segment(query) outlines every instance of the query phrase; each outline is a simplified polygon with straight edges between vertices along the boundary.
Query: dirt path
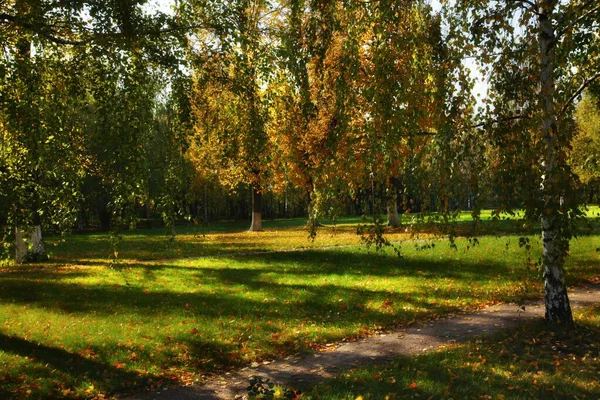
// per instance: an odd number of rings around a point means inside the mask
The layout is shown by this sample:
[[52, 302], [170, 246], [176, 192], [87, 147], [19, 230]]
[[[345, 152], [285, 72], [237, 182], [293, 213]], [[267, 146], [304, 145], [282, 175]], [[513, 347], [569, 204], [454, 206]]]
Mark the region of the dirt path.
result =
[[[544, 310], [542, 302], [528, 303], [523, 312], [516, 304], [503, 304], [485, 308], [475, 312], [445, 318], [354, 342], [340, 344], [331, 351], [317, 353], [300, 357], [292, 357], [266, 364], [247, 367], [235, 372], [212, 378], [200, 386], [166, 388], [160, 391], [139, 394], [126, 399], [134, 400], [242, 399], [247, 393], [248, 380], [252, 376], [266, 377], [277, 383], [297, 388], [308, 387], [322, 380], [333, 377], [344, 371], [360, 365], [382, 363], [401, 356], [412, 356], [436, 349], [440, 346], [466, 341], [482, 335], [492, 333], [536, 319], [543, 318]], [[574, 288], [569, 295], [573, 309], [595, 304], [600, 301], [600, 285]]]

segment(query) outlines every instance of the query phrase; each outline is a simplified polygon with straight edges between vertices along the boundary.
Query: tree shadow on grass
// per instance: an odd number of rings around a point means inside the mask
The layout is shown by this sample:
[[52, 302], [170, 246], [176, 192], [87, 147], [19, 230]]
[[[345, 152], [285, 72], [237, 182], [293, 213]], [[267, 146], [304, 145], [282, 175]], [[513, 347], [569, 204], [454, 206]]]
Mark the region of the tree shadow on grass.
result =
[[[27, 305], [76, 316], [93, 315], [111, 324], [120, 324], [122, 317], [137, 324], [158, 326], [149, 333], [160, 342], [162, 327], [176, 327], [176, 337], [160, 345], [171, 349], [177, 343], [186, 345], [179, 349], [202, 372], [238, 365], [243, 361], [246, 346], [257, 348], [262, 358], [310, 350], [315, 345], [342, 339], [349, 336], [360, 336], [380, 327], [396, 325], [438, 314], [453, 313], [460, 310], [459, 304], [445, 301], [460, 297], [466, 301], [475, 303], [475, 295], [455, 286], [442, 287], [435, 297], [430, 297], [429, 288], [417, 286], [406, 290], [395, 290], [391, 281], [389, 289], [368, 287], [369, 274], [388, 277], [388, 271], [371, 268], [366, 260], [373, 255], [359, 254], [351, 257], [364, 268], [364, 274], [353, 263], [332, 264], [324, 267], [320, 260], [314, 260], [315, 256], [329, 258], [337, 253], [330, 251], [319, 251], [300, 259], [298, 267], [283, 273], [278, 266], [282, 261], [280, 256], [269, 255], [267, 265], [260, 268], [244, 267], [212, 269], [195, 267], [186, 269], [175, 265], [175, 270], [181, 280], [195, 282], [198, 289], [188, 292], [148, 289], [143, 286], [105, 285], [83, 285], [58, 279], [31, 279], [30, 274], [24, 274], [21, 280], [12, 274], [10, 281], [4, 282], [0, 274], [0, 303]], [[360, 283], [364, 278], [365, 284], [352, 286], [331, 278], [342, 273], [352, 274]], [[276, 278], [282, 274], [298, 276], [298, 281], [278, 282]], [[434, 272], [445, 267], [433, 262], [427, 267], [420, 266], [425, 271]], [[495, 266], [486, 266], [484, 278], [491, 281], [495, 276], [487, 271]], [[151, 270], [157, 275], [170, 266], [160, 266]], [[148, 357], [141, 349], [136, 351], [140, 357]], [[169, 363], [174, 363], [178, 355], [174, 354]], [[145, 266], [130, 266], [134, 271]], [[259, 265], [263, 264], [264, 258], [259, 257]], [[255, 258], [248, 263], [258, 263]], [[461, 274], [455, 279], [464, 279]], [[326, 281], [316, 283], [321, 278]]]
[[[235, 236], [228, 236], [227, 233], [238, 234], [240, 232], [225, 232], [215, 240], [207, 240], [201, 236], [194, 235], [188, 232], [178, 236], [173, 243], [166, 237], [142, 230], [124, 236], [122, 241], [118, 246], [118, 251], [121, 258], [127, 260], [154, 261], [196, 257], [220, 257], [238, 254], [258, 254], [277, 250], [286, 244], [277, 245], [264, 243], [259, 239], [248, 238], [241, 240]], [[75, 235], [66, 243], [59, 243], [57, 247], [50, 249], [53, 256], [50, 262], [59, 264], [78, 263], [77, 260], [96, 259], [108, 259], [113, 252], [108, 235], [104, 236], [95, 236]], [[486, 227], [475, 236], [493, 235], [497, 236], [538, 235], [539, 229], [529, 230]], [[433, 224], [431, 228], [424, 226], [419, 229], [418, 234], [441, 234], [439, 224]], [[582, 226], [577, 235], [582, 236], [597, 234], [598, 229], [592, 229], [594, 224]], [[468, 235], [469, 223], [461, 222], [456, 224], [457, 236]], [[304, 245], [299, 246], [306, 249], [319, 248], [319, 236], [316, 243], [310, 242], [307, 238]], [[356, 236], [354, 243], [346, 243], [350, 245], [358, 245], [360, 237]], [[513, 226], [516, 221], [502, 221]]]
[[[449, 255], [443, 253], [444, 259], [437, 259], [436, 254], [431, 254], [430, 258], [398, 258], [390, 252], [369, 252], [363, 249], [351, 248], [317, 248], [298, 251], [280, 251], [233, 254], [216, 257], [187, 258], [189, 265], [180, 265], [176, 262], [165, 260], [158, 262], [128, 261], [112, 264], [108, 261], [73, 260], [73, 264], [92, 267], [107, 267], [112, 265], [116, 270], [143, 269], [150, 273], [165, 270], [178, 270], [185, 271], [204, 270], [202, 271], [229, 269], [235, 272], [239, 265], [252, 264], [252, 269], [265, 272], [300, 274], [365, 275], [388, 276], [400, 276], [426, 272], [432, 274], [451, 275], [455, 277], [474, 277], [515, 272], [520, 273], [519, 268], [525, 261], [525, 252], [522, 260], [511, 260], [505, 263], [495, 262], [494, 257], [502, 257], [500, 248], [497, 254], [487, 254], [476, 260], [469, 260], [461, 251]], [[233, 261], [230, 269], [227, 264], [228, 260]]]
[[[498, 276], [507, 281], [515, 281], [523, 277], [524, 269], [512, 266], [510, 262], [494, 262], [492, 258], [472, 260], [460, 259], [402, 259], [386, 254], [357, 251], [341, 251], [334, 249], [317, 249], [298, 252], [278, 252], [225, 258], [201, 260], [191, 266], [173, 264], [139, 263], [128, 263], [117, 266], [117, 272], [123, 272], [122, 283], [81, 285], [69, 281], [75, 278], [95, 277], [96, 270], [84, 268], [57, 270], [48, 269], [39, 271], [14, 271], [0, 275], [0, 300], [37, 303], [45, 307], [63, 307], [66, 312], [87, 312], [93, 310], [101, 313], [115, 305], [126, 310], [145, 309], [151, 305], [172, 308], [169, 304], [202, 303], [212, 304], [221, 297], [239, 303], [252, 302], [251, 298], [239, 296], [240, 292], [248, 290], [262, 294], [273, 294], [284, 299], [295, 299], [293, 291], [313, 292], [316, 303], [323, 303], [337, 296], [354, 300], [359, 297], [392, 295], [403, 291], [393, 286], [407, 278], [412, 278], [410, 292], [418, 290], [422, 283], [427, 287], [441, 279], [439, 290], [446, 291], [448, 296], [465, 295], [452, 289], [446, 290], [442, 285], [452, 286], [453, 281], [479, 285], [498, 282]], [[369, 282], [374, 278], [390, 279], [390, 290], [371, 288]], [[177, 280], [181, 287], [170, 292], [168, 284], [160, 280]], [[211, 295], [207, 291], [208, 287], [218, 291]]]
[[[165, 368], [180, 366], [181, 362], [203, 373], [242, 364], [246, 346], [258, 347], [261, 358], [307, 350], [316, 342], [323, 343], [341, 339], [350, 333], [361, 335], [361, 324], [368, 330], [378, 326], [390, 326], [437, 314], [457, 312], [460, 307], [455, 303], [441, 303], [459, 297], [474, 303], [476, 294], [447, 283], [465, 281], [471, 284], [495, 283], [498, 275], [511, 273], [506, 265], [490, 262], [480, 263], [457, 260], [432, 260], [425, 263], [400, 259], [387, 255], [337, 251], [329, 249], [235, 257], [229, 268], [227, 258], [219, 260], [219, 265], [200, 265], [192, 267], [138, 263], [122, 266], [128, 274], [139, 274], [141, 281], [132, 281], [132, 285], [102, 284], [87, 285], [79, 283], [87, 274], [93, 277], [95, 272], [78, 269], [61, 271], [15, 272], [0, 274], [0, 303], [33, 306], [52, 312], [80, 315], [93, 315], [105, 324], [120, 324], [120, 316], [128, 316], [126, 321], [152, 326], [153, 341], [173, 353], [161, 361]], [[123, 376], [122, 370], [53, 347], [36, 345], [26, 340], [5, 335], [6, 347], [23, 356], [48, 351], [48, 364], [82, 365], [79, 370], [87, 371], [95, 368], [123, 382], [132, 382], [139, 378], [136, 374]], [[169, 285], [155, 286], [167, 274], [188, 284], [189, 291], [169, 290]], [[394, 290], [394, 279], [418, 275], [419, 281], [406, 290]], [[375, 277], [390, 279], [390, 289], [369, 287], [368, 280]], [[165, 338], [162, 329], [168, 325], [181, 327], [173, 338]], [[431, 285], [437, 279], [447, 280], [434, 297], [430, 297]], [[139, 357], [150, 359], [150, 350], [135, 348]], [[107, 391], [121, 391], [118, 383], [105, 383]], [[307, 333], [306, 328], [311, 326], [320, 333]], [[111, 349], [103, 349], [95, 343], [97, 354]], [[345, 282], [339, 277], [352, 277], [353, 282]], [[514, 270], [508, 279], [516, 278], [518, 274]], [[295, 329], [303, 328], [302, 333], [294, 334]], [[205, 330], [203, 325], [210, 325], [212, 330]], [[232, 336], [225, 342], [223, 335]], [[223, 323], [231, 325], [221, 329]]]
[[36, 389], [44, 389], [45, 396], [52, 397], [57, 396], [62, 397], [62, 390], [73, 389], [72, 383], [77, 380], [81, 380], [93, 385], [102, 392], [109, 393], [125, 389], [140, 388], [146, 386], [154, 378], [150, 376], [143, 376], [135, 372], [114, 366], [91, 358], [76, 354], [60, 348], [37, 343], [18, 337], [0, 333], [0, 351], [28, 359], [30, 363], [16, 371], [12, 371], [4, 376], [3, 383], [0, 387], [0, 398], [19, 398], [25, 395], [25, 389], [22, 394], [19, 388], [21, 384], [29, 382], [35, 390], [43, 376], [55, 384], [50, 387]]
[[[156, 312], [176, 314], [196, 309], [200, 315], [212, 318], [227, 316], [252, 315], [257, 318], [269, 314], [278, 307], [282, 315], [297, 315], [328, 322], [336, 315], [346, 324], [351, 318], [390, 321], [414, 318], [401, 315], [394, 317], [391, 313], [410, 314], [415, 312], [401, 311], [401, 307], [416, 310], [457, 311], [453, 306], [442, 306], [426, 298], [434, 287], [438, 301], [460, 297], [470, 301], [477, 294], [464, 290], [464, 281], [473, 286], [496, 283], [500, 275], [507, 281], [520, 279], [521, 270], [508, 268], [506, 264], [489, 262], [481, 263], [459, 260], [418, 260], [400, 259], [388, 255], [359, 252], [340, 252], [331, 249], [275, 253], [233, 258], [232, 267], [228, 267], [228, 259], [219, 260], [217, 266], [208, 262], [192, 267], [138, 263], [121, 266], [128, 276], [121, 284], [80, 285], [69, 280], [94, 275], [94, 271], [77, 270], [28, 272], [0, 274], [0, 302], [29, 304], [70, 313], [96, 313], [101, 315], [122, 314], [145, 315]], [[157, 285], [163, 274], [171, 274], [168, 279], [177, 279], [185, 288], [170, 291], [168, 285]], [[386, 313], [369, 311], [368, 302], [386, 302], [395, 303]], [[369, 287], [369, 279], [389, 279], [389, 289]], [[404, 278], [411, 278], [410, 287], [402, 288], [394, 287], [405, 282]]]
[[[316, 318], [322, 312], [332, 309], [337, 309], [341, 303], [345, 309], [365, 310], [364, 304], [372, 297], [384, 299], [395, 294], [385, 290], [371, 290], [363, 288], [350, 288], [329, 283], [316, 286], [304, 284], [283, 284], [271, 283], [260, 280], [261, 274], [253, 270], [238, 270], [238, 274], [245, 274], [247, 278], [243, 279], [238, 275], [222, 274], [223, 284], [221, 291], [188, 293], [164, 291], [149, 291], [142, 288], [112, 285], [96, 285], [92, 287], [73, 283], [52, 281], [36, 281], [12, 279], [9, 286], [5, 285], [0, 293], [0, 303], [29, 305], [69, 313], [95, 314], [109, 316], [115, 314], [137, 315], [147, 317], [156, 312], [177, 315], [193, 314], [213, 318], [223, 318], [254, 315], [258, 317], [270, 314], [270, 309], [279, 308], [279, 313], [293, 315], [305, 315], [302, 310], [313, 310]], [[417, 296], [407, 296], [406, 301], [420, 308], [428, 308], [427, 302], [417, 303]], [[246, 297], [243, 292], [245, 288], [237, 287], [239, 282], [256, 292], [254, 296]], [[400, 293], [396, 296], [401, 299], [404, 295]], [[449, 292], [450, 297], [457, 293]], [[296, 293], [302, 291], [302, 296]]]

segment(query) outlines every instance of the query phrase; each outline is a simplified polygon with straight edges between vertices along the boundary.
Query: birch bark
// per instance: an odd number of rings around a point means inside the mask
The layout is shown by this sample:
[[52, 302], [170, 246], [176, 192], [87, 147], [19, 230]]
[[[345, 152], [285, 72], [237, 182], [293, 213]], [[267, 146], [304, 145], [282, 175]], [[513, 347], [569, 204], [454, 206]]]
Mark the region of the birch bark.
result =
[[554, 100], [555, 92], [555, 30], [552, 20], [552, 14], [557, 4], [557, 0], [540, 0], [540, 11], [538, 15], [538, 32], [540, 56], [540, 92], [539, 97], [542, 113], [541, 125], [544, 154], [542, 166], [544, 173], [541, 184], [542, 210], [541, 220], [543, 245], [543, 263], [542, 267], [544, 280], [546, 309], [545, 316], [547, 322], [572, 324], [573, 320], [565, 282], [563, 266], [568, 250], [568, 239], [563, 236], [559, 226], [562, 221], [560, 216], [561, 198], [560, 184], [558, 176], [558, 165], [557, 152], [559, 141]]

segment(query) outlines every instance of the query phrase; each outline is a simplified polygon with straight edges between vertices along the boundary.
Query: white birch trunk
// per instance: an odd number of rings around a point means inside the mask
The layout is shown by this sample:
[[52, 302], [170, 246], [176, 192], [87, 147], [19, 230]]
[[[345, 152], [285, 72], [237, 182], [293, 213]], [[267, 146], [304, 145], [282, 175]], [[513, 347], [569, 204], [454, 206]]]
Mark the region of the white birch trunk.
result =
[[30, 251], [36, 254], [41, 256], [45, 255], [45, 250], [42, 239], [42, 230], [40, 225], [37, 225], [31, 228], [30, 239], [31, 247]]
[[543, 273], [545, 292], [546, 320], [550, 323], [560, 323], [573, 324], [572, 315], [564, 278], [563, 266], [568, 249], [568, 239], [563, 237], [558, 225], [561, 221], [559, 214], [561, 192], [559, 183], [556, 176], [557, 168], [557, 159], [556, 148], [559, 144], [554, 101], [555, 89], [554, 71], [555, 67], [555, 31], [551, 18], [553, 11], [556, 6], [556, 0], [540, 0], [539, 26], [540, 66], [540, 102], [542, 110], [542, 135], [545, 152], [543, 162], [544, 174], [542, 178], [541, 189], [543, 204], [541, 221], [542, 225], [543, 251]]
[[252, 221], [250, 226], [249, 231], [253, 232], [262, 231], [262, 193], [254, 187], [252, 198]]
[[25, 262], [29, 259], [42, 259], [45, 255], [45, 249], [43, 243], [42, 232], [40, 224], [26, 229], [16, 228], [15, 231], [15, 262], [18, 264]]
[[18, 265], [25, 261], [28, 251], [28, 246], [23, 232], [18, 226], [15, 230], [15, 261]]
[[395, 228], [400, 227], [400, 220], [398, 212], [396, 195], [389, 195], [387, 202], [387, 218], [388, 226]]

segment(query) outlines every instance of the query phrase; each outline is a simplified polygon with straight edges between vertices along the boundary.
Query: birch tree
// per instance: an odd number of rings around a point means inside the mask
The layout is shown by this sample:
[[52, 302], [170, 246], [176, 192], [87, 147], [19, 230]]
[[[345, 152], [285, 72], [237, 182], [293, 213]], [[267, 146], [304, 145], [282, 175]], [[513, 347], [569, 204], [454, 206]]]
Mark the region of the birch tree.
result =
[[[496, 133], [495, 137], [519, 133], [524, 140], [524, 145], [497, 150], [509, 157], [524, 155], [532, 161], [521, 169], [512, 170], [513, 174], [538, 177], [535, 184], [519, 177], [518, 183], [512, 182], [511, 187], [521, 187], [518, 204], [525, 210], [528, 220], [540, 220], [543, 244], [542, 270], [545, 290], [546, 320], [551, 323], [572, 324], [572, 315], [565, 280], [564, 264], [569, 251], [569, 242], [574, 233], [574, 221], [580, 216], [579, 199], [574, 188], [574, 176], [567, 163], [566, 151], [572, 135], [572, 113], [574, 104], [584, 89], [600, 77], [600, 39], [598, 35], [598, 22], [600, 18], [600, 6], [597, 1], [517, 0], [478, 2], [459, 0], [448, 5], [455, 18], [454, 25], [463, 35], [454, 36], [463, 40], [465, 51], [473, 50], [483, 64], [484, 69], [492, 78], [492, 100], [487, 109], [487, 120], [480, 125]], [[514, 199], [510, 199], [509, 209], [516, 206]]]
[[446, 105], [444, 97], [445, 88], [452, 76], [452, 63], [441, 53], [445, 50], [440, 45], [440, 19], [434, 16], [430, 8], [419, 1], [392, 2], [380, 1], [369, 8], [364, 25], [366, 29], [362, 45], [363, 53], [361, 61], [363, 74], [361, 78], [363, 87], [361, 135], [362, 152], [368, 170], [362, 171], [363, 181], [374, 179], [384, 185], [386, 194], [386, 205], [389, 226], [399, 226], [397, 187], [409, 172], [413, 159], [418, 158], [421, 152], [425, 152], [433, 137], [439, 129]]
[[235, 2], [213, 1], [191, 1], [183, 5], [179, 13], [197, 28], [189, 33], [189, 52], [194, 70], [194, 91], [192, 95], [196, 136], [195, 151], [202, 154], [192, 158], [204, 158], [216, 171], [223, 184], [234, 188], [241, 183], [249, 185], [252, 189], [252, 220], [249, 231], [262, 231], [262, 194], [268, 187], [269, 157], [266, 129], [268, 96], [265, 91], [273, 66], [271, 27], [270, 21], [277, 16], [277, 5], [269, 1], [255, 0], [240, 0]]
[[42, 226], [67, 229], [73, 224], [77, 214], [75, 203], [81, 195], [80, 188], [86, 143], [83, 137], [88, 119], [78, 119], [89, 104], [87, 97], [91, 86], [101, 81], [101, 76], [91, 76], [89, 67], [92, 60], [111, 59], [116, 63], [132, 51], [142, 55], [146, 64], [173, 61], [172, 53], [166, 44], [173, 45], [171, 32], [175, 29], [164, 15], [150, 16], [142, 10], [143, 1], [79, 1], [65, 2], [18, 0], [0, 3], [0, 44], [2, 48], [1, 65], [3, 80], [0, 84], [1, 93], [0, 126], [3, 135], [2, 162], [7, 165], [1, 176], [12, 184], [2, 185], [8, 193], [4, 196], [12, 200], [7, 223], [14, 232], [17, 262], [43, 257]]

